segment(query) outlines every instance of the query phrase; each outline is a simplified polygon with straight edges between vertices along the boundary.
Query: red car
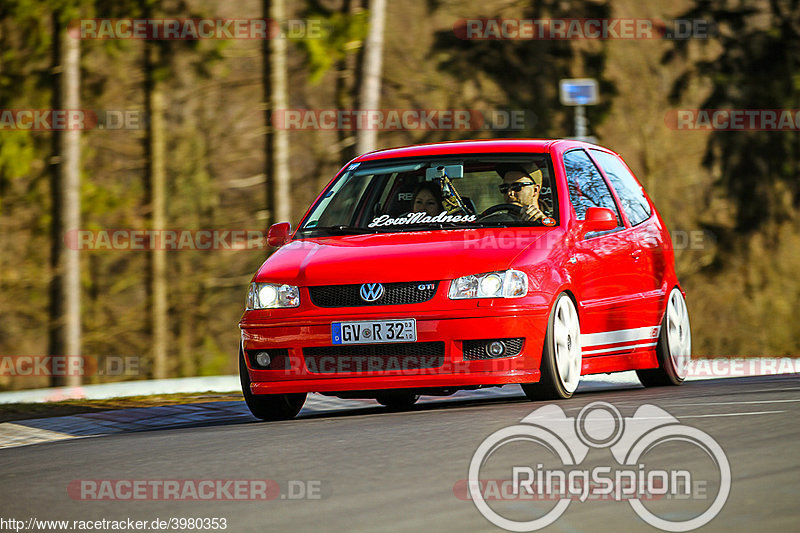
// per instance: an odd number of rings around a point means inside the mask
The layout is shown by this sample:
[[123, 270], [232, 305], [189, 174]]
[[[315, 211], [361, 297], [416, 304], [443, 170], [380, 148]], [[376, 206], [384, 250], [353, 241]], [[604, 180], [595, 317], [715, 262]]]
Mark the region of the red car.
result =
[[530, 399], [566, 399], [575, 392], [581, 375], [636, 370], [644, 386], [681, 384], [692, 345], [685, 297], [676, 278], [670, 234], [632, 172], [616, 153], [598, 146], [570, 140], [485, 140], [431, 144], [371, 152], [349, 162], [321, 193], [294, 232], [288, 223], [273, 224], [268, 233], [269, 244], [280, 248], [265, 261], [250, 283], [245, 312], [241, 320], [240, 375], [245, 399], [254, 416], [268, 420], [294, 418], [310, 391], [347, 398], [372, 398], [393, 409], [412, 405], [421, 394], [453, 394], [456, 390], [519, 384]]

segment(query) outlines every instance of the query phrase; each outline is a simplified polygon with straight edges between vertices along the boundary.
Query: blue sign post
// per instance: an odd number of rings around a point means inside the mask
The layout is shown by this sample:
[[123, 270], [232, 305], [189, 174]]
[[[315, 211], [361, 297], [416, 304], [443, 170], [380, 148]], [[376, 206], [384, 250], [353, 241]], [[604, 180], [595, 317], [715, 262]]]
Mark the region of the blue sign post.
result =
[[586, 78], [580, 78], [578, 79], [564, 79], [560, 80], [560, 100], [563, 106], [575, 106], [575, 129], [576, 139], [583, 140], [589, 142], [596, 142], [596, 138], [588, 136], [588, 121], [586, 118], [584, 105], [595, 105], [598, 100], [598, 85], [596, 79]]

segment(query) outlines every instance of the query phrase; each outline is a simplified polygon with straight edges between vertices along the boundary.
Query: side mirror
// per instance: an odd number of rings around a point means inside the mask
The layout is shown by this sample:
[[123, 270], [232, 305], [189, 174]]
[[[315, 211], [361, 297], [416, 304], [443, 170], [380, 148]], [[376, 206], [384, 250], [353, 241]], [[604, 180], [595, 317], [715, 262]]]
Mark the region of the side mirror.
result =
[[280, 247], [288, 242], [291, 234], [291, 224], [287, 222], [283, 222], [281, 223], [273, 224], [269, 229], [267, 233], [267, 241], [270, 246], [276, 247]]
[[611, 230], [617, 227], [617, 219], [615, 214], [609, 208], [591, 207], [586, 210], [585, 219], [581, 228], [581, 238], [590, 232], [605, 231]]

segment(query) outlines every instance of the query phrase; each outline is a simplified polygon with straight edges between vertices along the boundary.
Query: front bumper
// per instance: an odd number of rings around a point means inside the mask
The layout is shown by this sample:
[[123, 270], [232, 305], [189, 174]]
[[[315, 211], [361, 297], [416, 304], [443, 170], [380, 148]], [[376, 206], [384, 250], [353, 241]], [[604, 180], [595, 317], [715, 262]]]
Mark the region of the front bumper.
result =
[[[354, 391], [406, 388], [452, 388], [537, 382], [540, 377], [539, 368], [548, 315], [548, 308], [526, 308], [500, 309], [492, 306], [484, 309], [476, 308], [466, 317], [463, 310], [454, 314], [437, 313], [371, 312], [354, 314], [351, 309], [343, 310], [343, 314], [311, 317], [306, 314], [299, 320], [288, 315], [282, 319], [257, 312], [247, 312], [240, 323], [243, 350], [287, 349], [289, 365], [281, 369], [256, 369], [245, 356], [253, 394]], [[355, 320], [385, 320], [394, 318], [417, 318], [417, 343], [441, 341], [444, 345], [442, 364], [431, 368], [407, 368], [388, 370], [361, 369], [355, 372], [352, 365], [332, 363], [323, 374], [316, 365], [307, 365], [303, 353], [304, 348], [331, 346], [331, 322]], [[482, 360], [464, 360], [463, 340], [525, 338], [520, 355]]]

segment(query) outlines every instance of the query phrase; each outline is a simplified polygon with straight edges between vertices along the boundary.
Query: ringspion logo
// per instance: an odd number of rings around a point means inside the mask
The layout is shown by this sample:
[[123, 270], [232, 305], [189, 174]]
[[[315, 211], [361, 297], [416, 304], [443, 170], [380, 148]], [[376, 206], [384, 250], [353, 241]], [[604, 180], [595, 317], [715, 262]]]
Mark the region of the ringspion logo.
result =
[[[726, 455], [716, 440], [702, 430], [682, 424], [665, 410], [653, 405], [641, 405], [631, 417], [623, 417], [618, 409], [609, 403], [597, 401], [585, 406], [576, 417], [569, 417], [557, 405], [546, 405], [530, 413], [517, 424], [496, 431], [481, 442], [470, 462], [467, 481], [470, 498], [481, 515], [498, 527], [515, 532], [536, 531], [554, 523], [571, 505], [598, 499], [626, 502], [639, 517], [656, 528], [674, 532], [690, 531], [706, 524], [716, 517], [726, 503], [731, 487], [731, 469]], [[615, 462], [589, 467], [584, 465], [589, 454], [608, 449]], [[556, 502], [543, 513], [543, 505], [522, 505], [511, 509], [488, 503], [505, 499], [517, 501]], [[506, 490], [491, 494], [485, 491], [500, 479]], [[532, 518], [523, 520], [523, 507]], [[454, 490], [457, 496], [460, 485], [456, 483]], [[658, 458], [660, 450], [664, 450], [663, 459]]]

